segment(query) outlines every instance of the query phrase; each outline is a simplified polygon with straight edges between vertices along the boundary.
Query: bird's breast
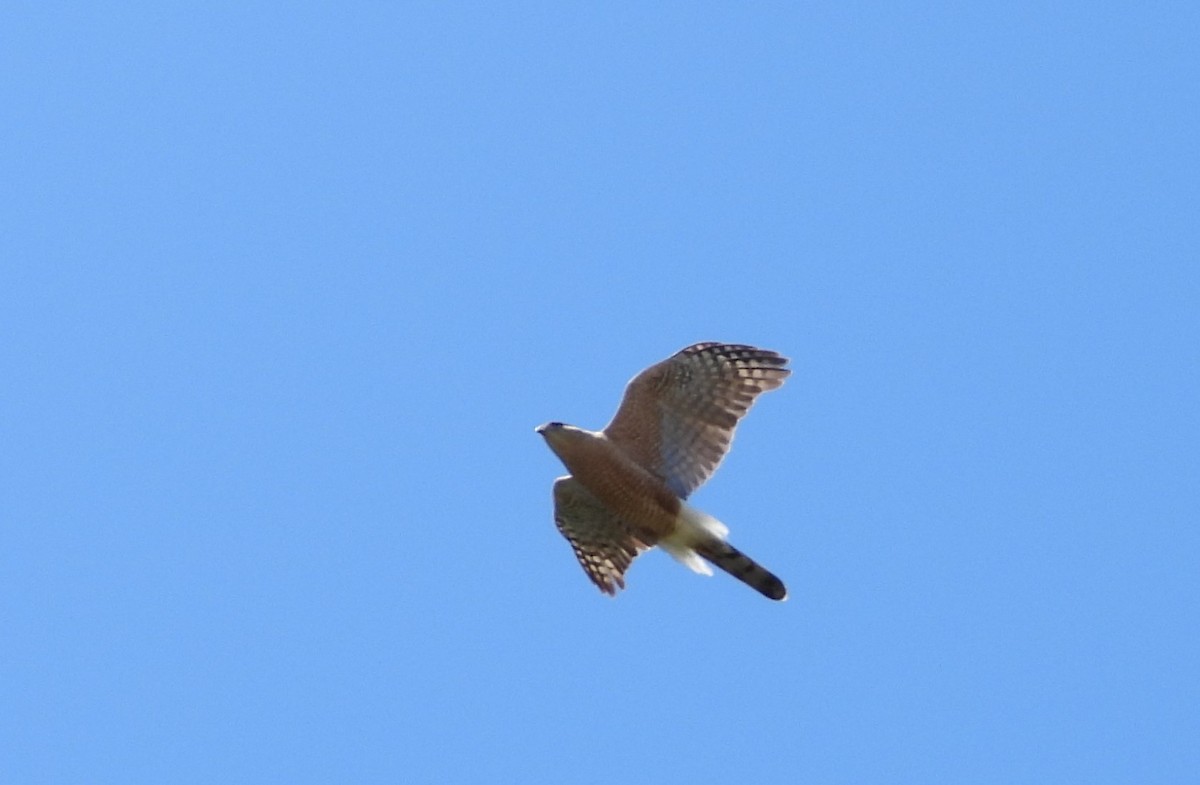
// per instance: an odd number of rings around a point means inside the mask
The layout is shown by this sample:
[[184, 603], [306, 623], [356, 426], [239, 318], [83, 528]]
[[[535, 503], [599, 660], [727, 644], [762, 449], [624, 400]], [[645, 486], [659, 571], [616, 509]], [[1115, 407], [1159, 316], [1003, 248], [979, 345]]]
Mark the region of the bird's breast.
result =
[[612, 511], [647, 534], [665, 536], [673, 531], [680, 508], [680, 500], [661, 480], [633, 461], [605, 438], [599, 436], [572, 446], [567, 455], [560, 455], [571, 474], [601, 502]]

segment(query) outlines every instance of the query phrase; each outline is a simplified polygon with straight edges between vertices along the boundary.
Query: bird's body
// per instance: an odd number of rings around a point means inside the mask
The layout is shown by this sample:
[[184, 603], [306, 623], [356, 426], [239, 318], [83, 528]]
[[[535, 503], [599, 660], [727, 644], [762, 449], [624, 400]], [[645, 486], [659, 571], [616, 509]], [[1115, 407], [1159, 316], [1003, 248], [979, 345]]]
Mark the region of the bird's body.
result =
[[624, 573], [637, 554], [656, 545], [695, 571], [710, 574], [706, 560], [774, 600], [787, 597], [782, 581], [724, 541], [729, 531], [721, 522], [687, 504], [685, 498], [712, 474], [728, 450], [737, 423], [761, 392], [779, 387], [788, 374], [785, 357], [746, 345], [704, 343], [691, 346], [637, 375], [627, 386], [625, 398], [612, 422], [600, 433], [552, 421], [537, 430], [571, 473], [554, 482], [555, 519], [591, 580], [609, 595], [624, 587]]
[[658, 478], [633, 461], [602, 432], [593, 432], [564, 425], [543, 435], [575, 479], [602, 504], [617, 516], [632, 525], [635, 534], [641, 534], [643, 542], [669, 535], [675, 528], [682, 501]]

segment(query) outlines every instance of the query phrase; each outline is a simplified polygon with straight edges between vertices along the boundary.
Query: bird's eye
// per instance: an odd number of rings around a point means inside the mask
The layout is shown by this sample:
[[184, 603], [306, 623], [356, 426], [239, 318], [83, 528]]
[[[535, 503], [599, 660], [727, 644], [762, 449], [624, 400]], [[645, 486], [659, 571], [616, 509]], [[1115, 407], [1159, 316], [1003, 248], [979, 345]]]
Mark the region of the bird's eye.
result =
[[551, 429], [558, 429], [563, 427], [563, 423], [555, 421], [547, 424], [547, 427]]

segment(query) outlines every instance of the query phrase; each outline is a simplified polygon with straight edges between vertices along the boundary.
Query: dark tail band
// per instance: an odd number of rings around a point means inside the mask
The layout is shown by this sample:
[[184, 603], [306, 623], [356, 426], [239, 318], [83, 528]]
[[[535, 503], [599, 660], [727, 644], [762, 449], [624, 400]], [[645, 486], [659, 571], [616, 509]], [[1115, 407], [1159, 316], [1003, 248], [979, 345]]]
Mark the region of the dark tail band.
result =
[[780, 601], [786, 599], [787, 591], [782, 581], [777, 577], [737, 549], [725, 542], [716, 542], [696, 547], [696, 552], [713, 565], [754, 589], [769, 599]]

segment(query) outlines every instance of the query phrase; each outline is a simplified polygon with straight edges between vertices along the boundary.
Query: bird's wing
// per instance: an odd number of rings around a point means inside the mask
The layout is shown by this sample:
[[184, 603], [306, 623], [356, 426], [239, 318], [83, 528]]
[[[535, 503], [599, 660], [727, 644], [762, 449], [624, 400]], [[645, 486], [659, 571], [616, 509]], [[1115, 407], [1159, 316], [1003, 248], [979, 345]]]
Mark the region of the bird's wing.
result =
[[662, 479], [682, 499], [710, 478], [728, 451], [738, 422], [760, 393], [780, 387], [789, 373], [786, 358], [775, 352], [746, 345], [706, 342], [689, 346], [669, 358], [642, 371], [629, 382], [620, 407], [604, 433], [632, 459]]
[[566, 476], [557, 479], [554, 484], [555, 521], [558, 529], [569, 542], [579, 562], [592, 581], [606, 594], [613, 595], [625, 586], [624, 574], [636, 556], [648, 547], [634, 535], [624, 521], [609, 511], [573, 477]]

